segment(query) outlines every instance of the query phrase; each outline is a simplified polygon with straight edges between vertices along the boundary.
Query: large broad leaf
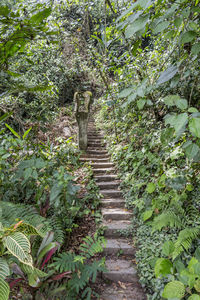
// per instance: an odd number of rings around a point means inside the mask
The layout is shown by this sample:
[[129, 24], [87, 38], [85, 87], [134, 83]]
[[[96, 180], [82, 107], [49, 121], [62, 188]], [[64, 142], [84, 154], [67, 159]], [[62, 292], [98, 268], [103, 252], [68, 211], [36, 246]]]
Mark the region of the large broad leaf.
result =
[[8, 300], [9, 298], [10, 289], [8, 284], [7, 283], [7, 282], [0, 278], [0, 300]]
[[143, 221], [145, 221], [151, 218], [153, 214], [153, 210], [148, 210], [144, 212], [143, 215]]
[[30, 22], [31, 23], [35, 25], [38, 25], [51, 14], [51, 8], [46, 8], [42, 10], [31, 17]]
[[133, 91], [133, 87], [128, 87], [130, 88], [126, 88], [121, 91], [118, 96], [118, 98], [124, 98], [130, 95]]
[[153, 31], [154, 34], [156, 34], [163, 31], [167, 28], [168, 28], [168, 27], [170, 23], [169, 21], [164, 21], [162, 22], [161, 22], [158, 24], [157, 25]]
[[198, 55], [200, 52], [200, 42], [197, 43], [192, 46], [192, 47], [191, 51], [193, 55]]
[[117, 18], [116, 22], [118, 22], [125, 16], [129, 13], [133, 11], [133, 9], [137, 7], [138, 5], [137, 1], [136, 3], [135, 3], [132, 5], [126, 10]]
[[196, 294], [192, 294], [188, 299], [189, 300], [200, 300], [200, 296]]
[[167, 241], [163, 244], [162, 249], [162, 253], [166, 256], [170, 256], [173, 252], [175, 248], [174, 243], [171, 241]]
[[178, 68], [175, 66], [170, 66], [169, 68], [161, 73], [159, 78], [157, 82], [158, 86], [159, 85], [168, 81], [174, 77], [178, 71]]
[[165, 104], [169, 106], [174, 106], [175, 105], [175, 101], [179, 100], [180, 98], [180, 96], [178, 95], [169, 95], [167, 96], [163, 99]]
[[137, 2], [140, 6], [141, 8], [145, 10], [146, 9], [152, 5], [153, 3], [153, 1], [151, 0], [138, 0], [138, 2]]
[[180, 38], [180, 43], [183, 44], [188, 43], [194, 40], [197, 35], [198, 34], [194, 31], [188, 31], [184, 33], [183, 33]]
[[169, 282], [165, 287], [163, 292], [162, 297], [166, 299], [174, 298], [181, 299], [184, 297], [185, 292], [185, 288], [183, 283], [179, 281], [171, 281], [173, 282]]
[[14, 256], [18, 258], [18, 260], [25, 264], [31, 265], [32, 267], [32, 258], [30, 255], [31, 248], [30, 247], [30, 243], [28, 239], [25, 235], [20, 232], [15, 232], [3, 238], [3, 241], [4, 245], [10, 253]]
[[177, 115], [175, 119], [174, 128], [177, 135], [187, 124], [188, 120], [188, 115], [187, 113], [184, 113]]
[[149, 14], [145, 16], [142, 16], [139, 18], [134, 22], [127, 27], [125, 33], [126, 37], [128, 38], [132, 37], [135, 33], [141, 30], [145, 27], [149, 20]]
[[1, 279], [5, 279], [6, 277], [10, 275], [10, 271], [9, 266], [6, 260], [5, 259], [0, 257], [0, 277]]
[[173, 265], [169, 259], [161, 258], [159, 258], [156, 262], [155, 269], [155, 273], [156, 277], [163, 276], [165, 276], [171, 274], [172, 272]]
[[188, 144], [183, 146], [184, 149], [187, 157], [190, 159], [194, 159], [200, 150], [199, 146], [198, 145], [191, 142]]
[[176, 100], [175, 101], [175, 105], [182, 110], [183, 110], [187, 109], [188, 105], [188, 101], [185, 99], [178, 99]]
[[137, 101], [137, 105], [139, 110], [143, 109], [143, 108], [146, 103], [146, 99], [140, 99]]
[[192, 118], [189, 123], [189, 129], [192, 134], [197, 137], [200, 138], [200, 118]]
[[148, 183], [148, 184], [146, 188], [146, 191], [151, 194], [152, 193], [155, 191], [156, 187], [156, 185], [152, 182]]

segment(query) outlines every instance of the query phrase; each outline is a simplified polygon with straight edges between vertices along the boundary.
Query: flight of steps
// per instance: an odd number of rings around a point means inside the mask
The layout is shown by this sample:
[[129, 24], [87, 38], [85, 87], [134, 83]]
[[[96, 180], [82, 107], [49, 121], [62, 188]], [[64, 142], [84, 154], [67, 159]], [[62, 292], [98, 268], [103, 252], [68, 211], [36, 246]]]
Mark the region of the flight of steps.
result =
[[[135, 249], [134, 248], [131, 241], [121, 236], [119, 231], [127, 229], [130, 224], [130, 220], [132, 216], [131, 212], [125, 209], [125, 202], [122, 193], [119, 189], [120, 180], [118, 179], [114, 165], [110, 160], [104, 141], [102, 134], [96, 130], [93, 119], [88, 123], [88, 148], [86, 153], [82, 156], [81, 160], [85, 162], [90, 162], [94, 173], [94, 177], [102, 195], [104, 196], [101, 200], [101, 209], [103, 220], [103, 225], [106, 227], [105, 232], [105, 236], [107, 243], [103, 253], [106, 257], [106, 266], [108, 271], [102, 275], [108, 283], [101, 296], [100, 300], [133, 300], [142, 300], [146, 298], [139, 284], [135, 266], [133, 262]], [[112, 287], [112, 283], [120, 283], [118, 282], [128, 284], [128, 288], [120, 289], [115, 286], [115, 288]]]

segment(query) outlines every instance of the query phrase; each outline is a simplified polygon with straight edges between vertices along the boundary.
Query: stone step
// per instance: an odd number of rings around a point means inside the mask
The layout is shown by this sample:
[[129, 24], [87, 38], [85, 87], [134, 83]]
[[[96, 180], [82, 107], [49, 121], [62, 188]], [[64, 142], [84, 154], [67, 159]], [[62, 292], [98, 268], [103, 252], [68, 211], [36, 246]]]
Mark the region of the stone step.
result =
[[114, 164], [110, 162], [106, 163], [101, 163], [103, 162], [99, 163], [92, 163], [92, 168], [94, 169], [109, 168], [114, 167]]
[[117, 281], [124, 282], [132, 282], [134, 283], [138, 281], [136, 268], [133, 264], [132, 261], [128, 260], [121, 260], [119, 259], [115, 260], [111, 260], [111, 259], [106, 261], [106, 266], [108, 270], [108, 271], [103, 273], [103, 277], [106, 279], [108, 279], [113, 282], [119, 282]]
[[100, 182], [109, 182], [115, 180], [119, 179], [118, 178], [118, 176], [116, 175], [111, 174], [111, 176], [109, 173], [108, 175], [104, 175], [98, 176], [99, 175], [94, 176], [95, 179], [97, 183]]
[[105, 155], [109, 153], [105, 150], [87, 150], [86, 154], [87, 153], [88, 154], [97, 155], [98, 158], [98, 155], [104, 155], [105, 153]]
[[131, 222], [126, 220], [116, 220], [118, 221], [114, 221], [108, 222], [110, 221], [105, 221], [101, 224], [104, 226], [105, 226], [104, 235], [106, 238], [114, 238], [121, 237], [120, 230], [127, 230], [131, 224]]
[[104, 168], [100, 169], [93, 169], [93, 173], [96, 174], [106, 174], [115, 173], [115, 169], [113, 168]]
[[109, 158], [105, 158], [104, 160], [104, 158], [100, 159], [96, 159], [95, 157], [93, 158], [80, 158], [80, 161], [83, 162], [89, 162], [93, 163], [91, 162], [102, 163], [100, 162], [105, 163], [106, 163], [110, 161]]
[[127, 240], [120, 238], [116, 239], [107, 239], [106, 242], [106, 246], [103, 251], [103, 254], [107, 256], [110, 255], [117, 255], [117, 256], [121, 255], [126, 256], [130, 256], [134, 257], [135, 253], [135, 251], [132, 244], [131, 246], [131, 244], [127, 242]]
[[90, 151], [105, 151], [105, 147], [99, 146], [100, 147], [96, 147], [88, 146], [87, 148], [87, 152]]
[[104, 220], [130, 220], [132, 216], [132, 213], [126, 210], [127, 209], [117, 208], [103, 208], [101, 209], [102, 215]]
[[104, 197], [113, 198], [122, 198], [123, 196], [122, 192], [118, 190], [112, 189], [114, 190], [100, 190], [100, 192]]
[[124, 208], [125, 204], [125, 202], [123, 198], [121, 199], [103, 199], [103, 197], [100, 201], [101, 207], [104, 208]]
[[104, 284], [104, 288], [103, 290], [100, 294], [100, 300], [147, 300], [147, 298], [143, 291], [141, 287], [137, 282], [131, 283], [125, 283], [124, 281], [123, 286], [119, 284], [117, 287], [115, 282], [115, 286], [107, 284], [106, 287]]
[[107, 152], [107, 154], [103, 154], [101, 155], [99, 154], [97, 155], [85, 153], [81, 155], [81, 158], [87, 158], [91, 159], [89, 158], [94, 159], [106, 159], [110, 158], [110, 156]]
[[118, 189], [118, 188], [120, 184], [120, 180], [115, 180], [117, 181], [103, 182], [98, 182], [96, 183], [99, 188], [104, 190], [105, 189]]
[[101, 148], [105, 146], [101, 144], [103, 143], [102, 142], [96, 143], [98, 142], [92, 142], [88, 141], [88, 148]]

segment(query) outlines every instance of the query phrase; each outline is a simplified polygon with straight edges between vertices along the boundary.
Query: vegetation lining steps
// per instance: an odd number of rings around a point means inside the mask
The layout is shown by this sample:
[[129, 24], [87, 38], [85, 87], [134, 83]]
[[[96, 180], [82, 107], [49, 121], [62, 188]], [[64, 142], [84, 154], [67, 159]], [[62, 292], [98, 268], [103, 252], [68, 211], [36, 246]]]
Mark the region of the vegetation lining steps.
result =
[[[146, 299], [139, 284], [135, 264], [133, 263], [135, 255], [135, 249], [132, 244], [128, 239], [121, 236], [121, 232], [128, 229], [131, 223], [132, 213], [125, 208], [125, 201], [119, 187], [121, 182], [118, 177], [113, 163], [109, 161], [109, 156], [105, 147], [105, 143], [101, 143], [103, 140], [101, 133], [96, 131], [94, 121], [90, 121], [88, 128], [89, 146], [87, 152], [82, 155], [81, 160], [90, 163], [94, 174], [94, 178], [102, 196], [100, 202], [103, 221], [102, 224], [105, 229], [104, 234], [107, 239], [107, 243], [104, 249], [104, 254], [106, 257], [106, 263], [107, 271], [103, 273], [103, 278], [108, 282], [104, 291], [101, 296], [100, 300], [116, 299], [114, 300], [127, 299], [131, 300], [140, 299]], [[116, 290], [112, 288], [112, 283], [123, 282], [131, 285], [131, 294], [129, 289], [123, 293], [123, 299], [119, 293], [116, 295]]]

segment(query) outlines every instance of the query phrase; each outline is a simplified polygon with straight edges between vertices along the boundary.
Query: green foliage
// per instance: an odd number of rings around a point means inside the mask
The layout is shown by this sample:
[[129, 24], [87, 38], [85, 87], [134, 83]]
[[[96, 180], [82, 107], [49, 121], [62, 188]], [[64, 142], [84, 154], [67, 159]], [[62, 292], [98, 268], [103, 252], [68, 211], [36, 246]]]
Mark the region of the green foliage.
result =
[[[54, 258], [54, 262], [52, 265], [57, 271], [64, 272], [69, 272], [72, 274], [70, 279], [67, 284], [68, 286], [68, 297], [71, 299], [79, 295], [80, 290], [82, 294], [81, 299], [91, 299], [91, 294], [92, 290], [87, 286], [90, 281], [94, 283], [96, 281], [97, 273], [100, 272], [105, 271], [104, 263], [104, 259], [96, 261], [90, 262], [92, 261], [88, 261], [97, 254], [103, 252], [103, 246], [105, 243], [104, 238], [95, 236], [93, 238], [89, 236], [84, 239], [84, 243], [81, 244], [79, 250], [80, 254], [78, 255], [72, 252], [64, 253], [59, 254], [58, 257]], [[84, 297], [87, 295], [87, 298]]]

